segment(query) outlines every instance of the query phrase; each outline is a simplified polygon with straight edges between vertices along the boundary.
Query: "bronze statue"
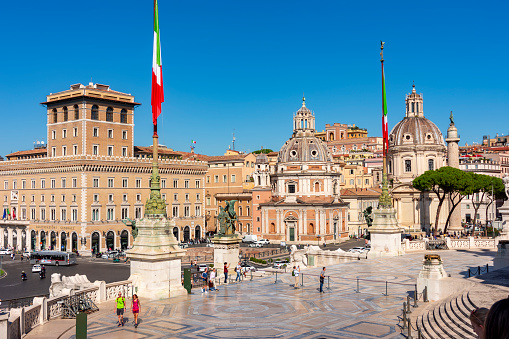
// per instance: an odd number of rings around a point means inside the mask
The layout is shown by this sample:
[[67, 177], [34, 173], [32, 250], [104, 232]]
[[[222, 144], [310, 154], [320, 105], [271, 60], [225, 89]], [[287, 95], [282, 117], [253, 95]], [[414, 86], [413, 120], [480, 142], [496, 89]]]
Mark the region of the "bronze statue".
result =
[[370, 227], [372, 225], [373, 221], [373, 219], [371, 215], [372, 213], [372, 208], [373, 207], [369, 206], [363, 211], [363, 213], [367, 226]]
[[237, 220], [235, 209], [235, 204], [236, 200], [232, 200], [230, 201], [226, 201], [225, 207], [220, 207], [220, 212], [218, 216], [218, 220], [220, 224], [220, 228], [218, 234], [224, 236], [231, 236], [235, 234], [235, 223]]
[[453, 126], [454, 125], [453, 114], [452, 110], [450, 113], [450, 122]]
[[[125, 218], [127, 219], [123, 219], [122, 222], [127, 226], [131, 226], [132, 232], [131, 230], [132, 237], [133, 235], [133, 240], [135, 240], [138, 234], [138, 230], [136, 226], [136, 221], [129, 218]], [[132, 225], [128, 225], [128, 222], [132, 223], [130, 224]]]

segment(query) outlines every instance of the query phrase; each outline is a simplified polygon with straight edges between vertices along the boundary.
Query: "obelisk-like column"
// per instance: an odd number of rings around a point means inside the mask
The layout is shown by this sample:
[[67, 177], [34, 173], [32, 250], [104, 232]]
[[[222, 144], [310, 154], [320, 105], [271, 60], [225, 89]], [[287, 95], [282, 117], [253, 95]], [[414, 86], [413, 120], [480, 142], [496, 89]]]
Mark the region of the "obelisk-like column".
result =
[[[451, 110], [450, 119], [450, 125], [447, 131], [447, 136], [446, 140], [447, 144], [447, 150], [448, 166], [459, 169], [459, 142], [460, 140], [457, 129], [454, 123], [452, 111]], [[451, 233], [455, 232], [460, 233], [463, 229], [461, 225], [461, 203], [459, 203], [452, 212], [448, 228], [448, 232]], [[452, 206], [448, 207], [452, 209]]]

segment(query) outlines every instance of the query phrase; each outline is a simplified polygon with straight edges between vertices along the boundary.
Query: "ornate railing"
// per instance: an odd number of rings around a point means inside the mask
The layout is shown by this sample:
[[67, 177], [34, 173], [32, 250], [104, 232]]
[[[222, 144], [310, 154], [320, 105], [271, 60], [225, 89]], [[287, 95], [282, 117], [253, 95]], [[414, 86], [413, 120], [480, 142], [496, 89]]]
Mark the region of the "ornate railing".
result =
[[131, 297], [134, 292], [133, 293], [132, 282], [127, 280], [108, 284], [106, 286], [106, 300], [110, 300], [115, 299], [118, 295], [119, 292], [121, 292], [123, 296], [127, 299]]
[[60, 297], [52, 298], [47, 300], [47, 316], [48, 320], [54, 318], [58, 317], [62, 315], [63, 309], [64, 300], [70, 296], [62, 296]]
[[20, 320], [20, 316], [18, 315], [13, 321], [9, 323], [9, 327], [8, 332], [9, 330], [9, 337], [7, 338], [21, 338]]
[[474, 244], [476, 248], [496, 248], [496, 240], [494, 239], [474, 239]]
[[450, 243], [452, 249], [459, 248], [470, 248], [470, 240], [468, 239], [452, 239], [451, 238]]
[[25, 333], [29, 332], [34, 328], [39, 325], [40, 321], [40, 316], [42, 309], [42, 305], [35, 305], [25, 309], [24, 316], [24, 329]]

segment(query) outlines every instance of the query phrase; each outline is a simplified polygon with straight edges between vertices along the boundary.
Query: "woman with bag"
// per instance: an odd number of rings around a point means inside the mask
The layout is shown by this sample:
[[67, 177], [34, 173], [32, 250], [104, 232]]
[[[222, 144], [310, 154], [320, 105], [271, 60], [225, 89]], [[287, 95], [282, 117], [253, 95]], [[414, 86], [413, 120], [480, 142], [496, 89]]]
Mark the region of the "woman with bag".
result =
[[140, 311], [140, 307], [141, 305], [139, 300], [136, 293], [135, 295], [134, 293], [131, 305], [131, 308], [133, 313], [135, 325], [134, 326], [136, 329], [138, 326], [138, 316]]

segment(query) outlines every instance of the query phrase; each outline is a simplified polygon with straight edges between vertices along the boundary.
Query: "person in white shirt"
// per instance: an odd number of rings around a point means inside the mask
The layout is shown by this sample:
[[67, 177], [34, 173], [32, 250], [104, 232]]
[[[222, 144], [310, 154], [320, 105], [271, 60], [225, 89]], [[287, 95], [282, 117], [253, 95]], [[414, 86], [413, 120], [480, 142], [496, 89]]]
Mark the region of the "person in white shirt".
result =
[[295, 267], [294, 265], [293, 270], [293, 274], [295, 278], [295, 281], [294, 288], [298, 288], [298, 283], [300, 270], [300, 266]]
[[216, 270], [217, 269], [213, 268], [210, 274], [210, 278], [209, 276], [210, 282], [210, 291], [218, 291], [215, 286]]
[[237, 275], [236, 276], [236, 280], [234, 281], [240, 281], [241, 279], [241, 265], [239, 261], [237, 265], [236, 264], [235, 270]]

